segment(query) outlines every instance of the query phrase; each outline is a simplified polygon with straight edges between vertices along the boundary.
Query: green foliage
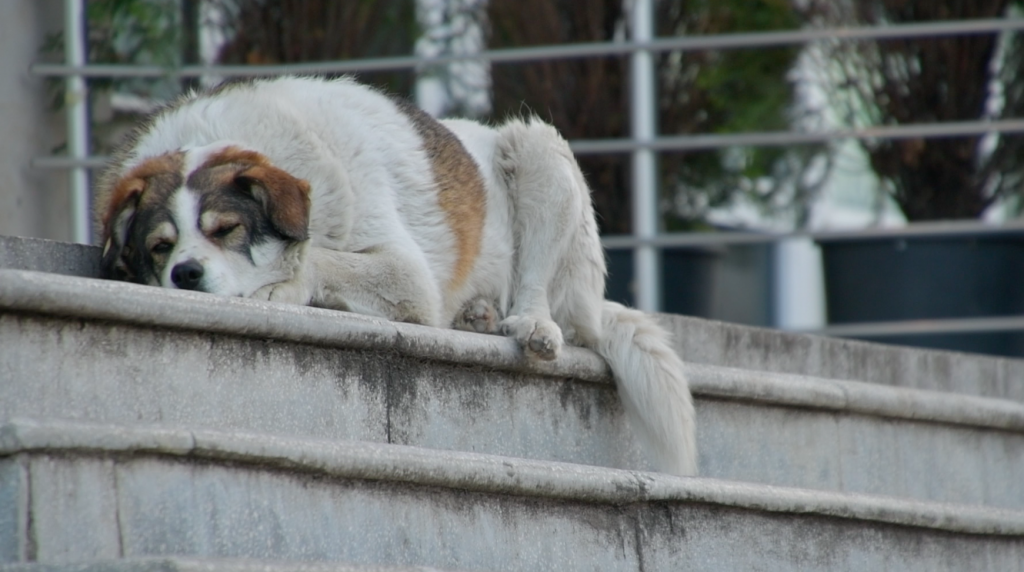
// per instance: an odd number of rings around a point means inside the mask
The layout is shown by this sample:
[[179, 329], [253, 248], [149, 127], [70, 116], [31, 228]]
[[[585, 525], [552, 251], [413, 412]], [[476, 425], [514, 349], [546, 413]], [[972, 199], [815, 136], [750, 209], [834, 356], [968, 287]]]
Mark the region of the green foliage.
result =
[[[89, 0], [85, 9], [89, 25], [88, 43], [89, 47], [88, 61], [94, 63], [157, 65], [168, 69], [181, 65], [181, 56], [183, 48], [183, 35], [179, 0]], [[114, 86], [143, 96], [167, 99], [177, 94], [181, 87], [172, 79], [141, 79], [95, 80], [94, 87]]]
[[[209, 0], [224, 8], [227, 42], [218, 59], [223, 63], [282, 63], [407, 54], [418, 32], [411, 2], [405, 0]], [[794, 86], [788, 77], [800, 52], [795, 46], [778, 48], [666, 53], [659, 56], [658, 126], [661, 134], [726, 133], [786, 130], [793, 122]], [[663, 154], [660, 163], [666, 226], [671, 229], [700, 226], [709, 209], [726, 206], [740, 200], [755, 204], [767, 214], [804, 210], [815, 189], [803, 183], [805, 166], [824, 150], [820, 145], [792, 149], [769, 147]], [[556, 124], [570, 139], [628, 136], [628, 58], [596, 58], [493, 66], [495, 118], [532, 110]], [[88, 5], [90, 62], [147, 64], [171, 68], [182, 64], [183, 41], [180, 0], [89, 0]], [[626, 23], [622, 0], [489, 0], [491, 47], [613, 40]], [[715, 34], [800, 28], [802, 20], [789, 0], [662, 0], [656, 3], [657, 36]], [[595, 191], [595, 200], [605, 232], [628, 232], [630, 219], [628, 162], [622, 157], [586, 157], [581, 160]], [[182, 87], [174, 80], [117, 80], [115, 88], [159, 99], [174, 97]], [[371, 74], [363, 79], [406, 94], [411, 88], [410, 74]]]
[[[170, 69], [180, 65], [182, 30], [178, 0], [88, 0], [85, 7], [87, 27], [87, 62], [105, 64], [135, 64], [156, 65]], [[166, 79], [114, 79], [98, 77], [89, 79], [90, 89], [121, 89], [144, 95], [167, 99], [178, 92], [176, 83]], [[39, 52], [44, 56], [63, 56], [65, 43], [64, 32], [58, 32], [47, 36]], [[63, 81], [53, 80], [49, 87], [54, 109], [59, 109], [63, 104]]]
[[[669, 53], [662, 56], [662, 118], [662, 133], [728, 133], [778, 131], [791, 128], [796, 86], [787, 78], [800, 53], [797, 47]], [[670, 229], [685, 229], [698, 225], [710, 209], [726, 207], [741, 199], [759, 208], [765, 216], [788, 214], [799, 225], [817, 188], [805, 180], [806, 165], [826, 150], [822, 145], [796, 148], [767, 147], [726, 149], [664, 156], [662, 163], [663, 193], [669, 206], [665, 225]], [[666, 12], [660, 18], [660, 36], [720, 34], [800, 28], [801, 18], [787, 0], [677, 0], [661, 3]]]
[[[713, 132], [724, 133], [788, 128], [785, 112], [792, 99], [791, 86], [785, 78], [799, 50], [791, 48], [730, 50], [707, 55], [699, 59], [697, 75], [692, 87], [706, 94], [706, 110], [715, 123]], [[788, 3], [780, 0], [723, 0], [712, 2], [706, 1], [692, 2], [689, 10], [697, 12], [677, 25], [673, 35], [693, 33], [710, 34], [791, 29], [799, 28], [799, 19]]]
[[180, 63], [180, 47], [182, 34], [178, 0], [90, 0], [87, 5], [87, 15], [90, 31], [90, 61], [108, 63], [145, 63], [171, 67]]
[[[799, 54], [798, 48], [782, 48], [663, 53], [657, 58], [658, 90], [658, 132], [667, 135], [786, 130], [791, 123], [795, 87], [788, 78]], [[702, 226], [709, 210], [742, 200], [755, 203], [766, 213], [795, 212], [797, 221], [815, 187], [804, 184], [802, 167], [823, 150], [820, 145], [796, 149], [766, 148], [660, 154], [660, 167], [664, 223], [669, 230]], [[495, 116], [518, 115], [529, 109], [552, 122], [570, 139], [629, 137], [629, 59], [609, 57], [494, 66], [493, 75]], [[493, 48], [580, 42], [611, 41], [622, 37], [626, 23], [622, 0], [489, 0]], [[662, 37], [800, 28], [802, 19], [787, 0], [662, 0], [656, 3], [656, 35]], [[579, 160], [594, 191], [594, 201], [604, 233], [624, 233], [630, 230], [631, 214], [629, 163], [627, 157], [591, 155]]]

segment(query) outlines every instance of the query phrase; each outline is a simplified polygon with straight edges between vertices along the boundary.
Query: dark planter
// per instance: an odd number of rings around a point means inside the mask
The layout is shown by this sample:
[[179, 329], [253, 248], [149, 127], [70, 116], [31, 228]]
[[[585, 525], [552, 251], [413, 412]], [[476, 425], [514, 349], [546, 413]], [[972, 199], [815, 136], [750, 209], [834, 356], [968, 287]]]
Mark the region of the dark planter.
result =
[[[1024, 314], [1024, 235], [975, 234], [971, 235], [919, 235], [894, 238], [851, 238], [819, 240], [823, 255], [828, 319], [830, 324], [945, 318], [987, 317]], [[1024, 332], [936, 334], [866, 337], [861, 339], [915, 346], [1013, 356], [1024, 356]]]
[[[710, 317], [712, 312], [712, 292], [714, 280], [714, 266], [719, 254], [711, 249], [697, 248], [673, 248], [663, 250], [661, 259], [662, 277], [661, 281], [662, 303], [662, 311], [693, 316]], [[633, 307], [635, 298], [632, 285], [633, 271], [633, 252], [629, 250], [610, 250], [608, 254], [608, 268], [609, 274], [606, 290], [606, 298]]]

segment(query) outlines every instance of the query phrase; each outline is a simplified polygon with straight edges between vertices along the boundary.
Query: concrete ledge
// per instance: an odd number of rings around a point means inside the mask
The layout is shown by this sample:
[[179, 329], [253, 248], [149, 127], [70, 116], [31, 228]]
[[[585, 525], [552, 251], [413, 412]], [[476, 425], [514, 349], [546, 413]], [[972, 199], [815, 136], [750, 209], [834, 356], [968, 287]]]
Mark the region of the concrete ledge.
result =
[[607, 366], [596, 354], [576, 348], [568, 348], [558, 360], [546, 362], [528, 360], [511, 339], [395, 322], [351, 313], [238, 298], [228, 298], [187, 291], [161, 289], [133, 284], [0, 268], [0, 312], [22, 312], [58, 317], [106, 321], [161, 328], [217, 333], [251, 338], [272, 339], [351, 349], [370, 349], [392, 351], [413, 357], [514, 371], [549, 374], [589, 381], [610, 382]]
[[101, 257], [101, 251], [98, 247], [34, 238], [13, 237], [0, 235], [0, 268], [4, 268], [46, 272], [74, 276], [94, 278], [99, 276]]
[[[430, 361], [452, 363], [505, 371], [531, 373], [605, 384], [611, 383], [606, 364], [594, 352], [570, 347], [553, 363], [528, 360], [511, 339], [393, 322], [344, 312], [195, 293], [36, 272], [0, 269], [0, 313], [18, 313], [119, 323], [148, 327], [217, 333], [230, 336], [288, 341], [334, 348], [390, 352]], [[1024, 432], [1024, 403], [872, 384], [689, 363], [686, 369], [694, 394], [723, 399], [846, 412], [892, 418]]]
[[659, 318], [663, 325], [675, 334], [677, 351], [690, 362], [788, 374], [797, 374], [836, 379], [853, 379], [871, 383], [1024, 401], [1024, 360], [948, 351], [931, 350], [789, 332], [660, 313]]
[[687, 363], [686, 370], [693, 393], [703, 396], [787, 406], [847, 412], [896, 419], [913, 420], [1024, 432], [1024, 404], [1011, 401], [915, 389], [893, 387], [856, 381], [848, 381]]
[[230, 559], [166, 557], [162, 558], [132, 558], [76, 563], [56, 564], [29, 563], [0, 565], [0, 572], [447, 572], [436, 568], [426, 567], [405, 567], [362, 565], [349, 565], [344, 563], [322, 562], [279, 562], [244, 559]]
[[16, 420], [0, 428], [0, 455], [58, 452], [65, 455], [154, 455], [196, 458], [318, 474], [337, 478], [394, 482], [485, 493], [619, 505], [636, 503], [679, 502], [703, 503], [771, 513], [806, 514], [970, 534], [1024, 537], [1024, 513], [977, 506], [932, 503], [856, 494], [848, 494], [726, 482], [709, 479], [672, 477], [659, 474], [402, 446], [354, 442], [285, 438], [254, 434], [59, 422]]
[[[836, 379], [853, 379], [871, 383], [1012, 399], [1024, 402], [1024, 360], [941, 351], [917, 349], [759, 328], [689, 317], [663, 314], [659, 316], [664, 325], [677, 334], [676, 347], [687, 362]], [[97, 247], [45, 240], [0, 236], [0, 268], [40, 271], [84, 277], [97, 277], [101, 250]]]

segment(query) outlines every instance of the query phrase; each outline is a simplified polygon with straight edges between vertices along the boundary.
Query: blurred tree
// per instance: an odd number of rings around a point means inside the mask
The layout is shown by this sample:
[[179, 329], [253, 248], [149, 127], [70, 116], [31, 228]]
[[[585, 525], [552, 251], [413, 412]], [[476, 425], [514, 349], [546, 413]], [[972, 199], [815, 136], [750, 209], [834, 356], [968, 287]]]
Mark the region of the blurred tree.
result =
[[[216, 5], [228, 16], [221, 21], [228, 41], [222, 48], [217, 59], [221, 64], [262, 64], [308, 62], [405, 55], [412, 53], [417, 30], [413, 1], [403, 0], [206, 0]], [[410, 93], [413, 79], [411, 72], [361, 73], [362, 79], [400, 93]]]
[[[935, 38], [831, 43], [824, 48], [824, 71], [831, 102], [841, 113], [840, 120], [849, 126], [909, 124], [1012, 118], [1024, 116], [1024, 77], [1020, 73], [1024, 59], [1024, 34], [975, 34]], [[979, 217], [993, 202], [1024, 194], [1024, 136], [986, 136], [890, 140], [867, 140], [862, 143], [874, 171], [909, 221]], [[882, 25], [928, 21], [1003, 17], [1018, 0], [814, 0], [808, 12], [811, 17], [827, 25]]]
[[[89, 62], [155, 65], [171, 68], [181, 64], [183, 56], [183, 30], [179, 0], [89, 0], [86, 6], [86, 15], [88, 23], [88, 58]], [[119, 88], [144, 96], [165, 99], [174, 96], [180, 88], [175, 82], [164, 79], [156, 80], [149, 78], [111, 80], [106, 78], [91, 79], [89, 86], [103, 88], [115, 85]]]
[[[418, 31], [412, 3], [405, 0], [89, 0], [87, 6], [91, 62], [153, 64], [169, 68], [200, 62], [201, 35], [204, 28], [215, 26], [226, 41], [216, 58], [220, 63], [241, 64], [261, 64], [321, 61], [411, 54]], [[193, 87], [195, 82], [156, 81], [146, 78], [120, 82], [119, 87], [140, 95], [161, 99], [173, 97], [183, 87]], [[411, 73], [371, 73], [377, 81], [405, 93], [409, 92]], [[47, 49], [60, 49], [61, 39], [55, 37]]]
[[[135, 61], [145, 56], [171, 66], [195, 58], [194, 34], [176, 32], [182, 21], [195, 21], [214, 10], [220, 15], [217, 23], [227, 40], [217, 59], [220, 63], [249, 64], [283, 63], [410, 54], [417, 38], [437, 39], [423, 22], [417, 25], [416, 3], [405, 0], [203, 0], [201, 11], [178, 3], [183, 0], [91, 0], [106, 10], [107, 18], [96, 25], [97, 35], [126, 48], [98, 57], [97, 61]], [[787, 129], [793, 119], [794, 85], [788, 76], [799, 54], [799, 48], [663, 53], [658, 55], [658, 113], [661, 134], [717, 133]], [[660, 166], [666, 226], [671, 230], [699, 225], [709, 210], [744, 199], [770, 213], [804, 210], [822, 177], [807, 178], [807, 164], [822, 148], [810, 146], [797, 149], [765, 148], [662, 154]], [[570, 139], [628, 136], [628, 57], [605, 57], [493, 66], [493, 117], [533, 112], [555, 124]], [[624, 0], [461, 0], [468, 11], [480, 11], [486, 3], [486, 17], [473, 18], [490, 24], [489, 46], [493, 48], [627, 39]], [[796, 28], [801, 19], [788, 0], [662, 0], [656, 4], [657, 34], [663, 36]], [[621, 233], [630, 231], [629, 160], [623, 155], [585, 156], [580, 160], [594, 191], [594, 199], [605, 233]], [[362, 74], [362, 79], [404, 95], [413, 92], [414, 71]], [[160, 26], [121, 37], [125, 17], [135, 26]]]
[[[627, 136], [629, 131], [627, 58], [609, 57], [494, 65], [492, 69], [493, 101], [496, 118], [533, 113], [553, 123], [568, 139], [620, 137]], [[495, 49], [561, 43], [606, 41], [623, 37], [625, 23], [621, 0], [490, 0], [489, 17], [492, 28], [491, 47]], [[579, 161], [594, 191], [595, 205], [605, 232], [626, 232], [630, 221], [628, 160], [620, 156], [582, 156]]]
[[[475, 118], [486, 116], [491, 110], [490, 62], [478, 59], [466, 59], [446, 63], [421, 66], [417, 73], [416, 100], [419, 106], [433, 116], [457, 116]], [[416, 13], [421, 33], [415, 45], [416, 56], [426, 58], [448, 55], [473, 56], [487, 50], [486, 33], [486, 0], [416, 0]]]
[[[795, 47], [694, 52], [668, 52], [661, 57], [661, 99], [659, 106], [663, 134], [787, 131], [797, 123], [802, 109], [792, 74], [802, 48]], [[668, 229], [685, 228], [703, 219], [709, 209], [733, 205], [739, 200], [758, 208], [764, 216], [781, 218], [798, 227], [806, 223], [811, 202], [828, 176], [831, 155], [827, 145], [808, 145], [788, 147], [753, 147], [670, 155], [662, 159], [662, 180], [669, 208]], [[659, 3], [658, 36], [700, 35], [797, 29], [802, 19], [790, 0], [664, 0]]]
[[[659, 130], [662, 134], [715, 133], [785, 129], [789, 128], [795, 87], [788, 77], [800, 50], [793, 48], [703, 52], [671, 52], [660, 54], [657, 61]], [[820, 179], [808, 180], [805, 167], [820, 146], [793, 151], [779, 148], [739, 149], [705, 152], [663, 154], [660, 159], [667, 228], [678, 229], [698, 225], [709, 210], [745, 197], [768, 211], [806, 206]], [[494, 66], [493, 73], [495, 111], [498, 116], [532, 111], [555, 124], [569, 138], [607, 138], [628, 136], [628, 57], [609, 57]], [[622, 0], [491, 0], [492, 48], [626, 39], [626, 17]], [[801, 22], [788, 0], [663, 0], [656, 5], [657, 35], [667, 36], [797, 28]], [[580, 161], [594, 190], [595, 203], [605, 233], [628, 233], [630, 225], [629, 162], [623, 156], [585, 156]]]
[[[200, 36], [202, 25], [201, 15], [203, 0], [180, 0], [180, 13], [182, 34], [181, 59], [183, 65], [195, 65], [202, 63], [201, 52], [201, 41]], [[200, 79], [195, 77], [187, 77], [181, 79], [180, 83], [183, 91], [200, 88]]]

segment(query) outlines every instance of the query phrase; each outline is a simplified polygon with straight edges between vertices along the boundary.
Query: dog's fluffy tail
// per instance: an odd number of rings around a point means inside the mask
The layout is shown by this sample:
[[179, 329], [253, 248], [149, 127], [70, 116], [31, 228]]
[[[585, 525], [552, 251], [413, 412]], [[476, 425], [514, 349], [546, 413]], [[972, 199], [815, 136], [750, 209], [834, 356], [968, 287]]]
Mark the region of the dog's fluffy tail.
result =
[[697, 475], [697, 457], [695, 431], [695, 415], [689, 388], [682, 371], [684, 364], [668, 343], [669, 335], [652, 317], [614, 302], [605, 301], [602, 311], [602, 335], [595, 350], [608, 362], [614, 374], [622, 402], [634, 431], [653, 455], [653, 460], [658, 469], [667, 473], [684, 476]]

